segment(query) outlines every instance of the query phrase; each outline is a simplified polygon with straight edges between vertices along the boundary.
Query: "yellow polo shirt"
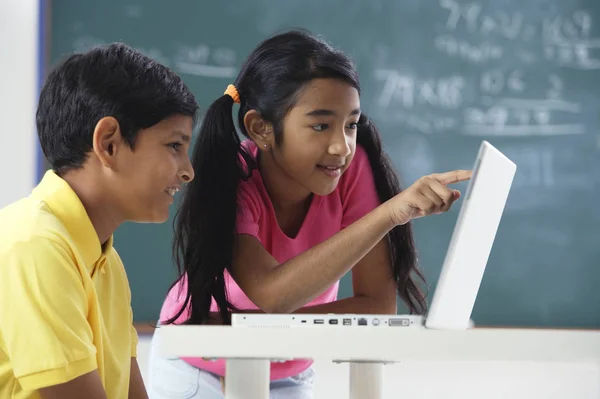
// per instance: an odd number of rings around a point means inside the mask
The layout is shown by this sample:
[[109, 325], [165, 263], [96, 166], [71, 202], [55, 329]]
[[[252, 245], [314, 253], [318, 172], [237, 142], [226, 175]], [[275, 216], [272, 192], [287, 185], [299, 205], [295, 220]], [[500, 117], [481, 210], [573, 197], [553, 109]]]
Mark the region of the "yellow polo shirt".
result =
[[112, 245], [112, 237], [103, 247], [81, 202], [69, 185], [52, 171], [48, 171], [29, 197], [24, 198], [0, 210], [0, 399], [21, 399], [40, 398], [37, 389], [66, 382], [97, 369], [109, 399], [119, 399], [128, 397], [131, 358], [136, 356], [137, 335], [132, 323], [131, 294], [126, 274], [121, 260]]

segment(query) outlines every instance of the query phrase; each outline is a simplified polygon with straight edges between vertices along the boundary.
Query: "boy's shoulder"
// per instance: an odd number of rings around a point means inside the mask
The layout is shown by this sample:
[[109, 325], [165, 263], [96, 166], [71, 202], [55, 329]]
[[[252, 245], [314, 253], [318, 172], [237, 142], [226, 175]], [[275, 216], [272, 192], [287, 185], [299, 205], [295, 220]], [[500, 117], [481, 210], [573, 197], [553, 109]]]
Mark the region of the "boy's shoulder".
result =
[[62, 223], [52, 212], [47, 203], [32, 196], [28, 196], [0, 209], [0, 254], [10, 250], [15, 247], [30, 243], [34, 243], [47, 240], [55, 242], [59, 245], [67, 245], [63, 238], [68, 234], [66, 227]]
[[85, 209], [78, 197], [66, 182], [52, 172], [48, 172], [28, 196], [0, 209], [0, 260], [23, 258], [34, 260], [32, 256], [43, 257], [46, 253], [50, 256], [59, 256], [71, 263], [79, 260], [86, 265], [97, 259], [96, 252], [100, 255], [100, 250], [97, 236]]

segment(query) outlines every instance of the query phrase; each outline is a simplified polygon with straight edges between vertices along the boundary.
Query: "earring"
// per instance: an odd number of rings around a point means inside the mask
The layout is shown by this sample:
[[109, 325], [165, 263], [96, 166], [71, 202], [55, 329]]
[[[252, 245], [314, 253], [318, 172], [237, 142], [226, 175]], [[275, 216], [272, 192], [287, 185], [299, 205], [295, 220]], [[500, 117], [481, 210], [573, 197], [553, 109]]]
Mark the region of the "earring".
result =
[[267, 144], [263, 144], [263, 146], [266, 150], [267, 147]]

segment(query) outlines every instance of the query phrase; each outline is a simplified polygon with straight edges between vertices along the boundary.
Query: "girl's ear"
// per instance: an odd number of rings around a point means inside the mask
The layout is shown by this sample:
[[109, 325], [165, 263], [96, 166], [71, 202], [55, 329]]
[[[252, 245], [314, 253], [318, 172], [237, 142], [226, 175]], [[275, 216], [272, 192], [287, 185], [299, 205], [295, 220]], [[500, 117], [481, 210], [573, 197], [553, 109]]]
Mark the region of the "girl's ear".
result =
[[254, 110], [249, 110], [244, 116], [244, 126], [249, 136], [257, 145], [262, 150], [267, 149], [273, 146], [274, 140], [274, 130], [272, 124], [264, 120], [258, 111]]

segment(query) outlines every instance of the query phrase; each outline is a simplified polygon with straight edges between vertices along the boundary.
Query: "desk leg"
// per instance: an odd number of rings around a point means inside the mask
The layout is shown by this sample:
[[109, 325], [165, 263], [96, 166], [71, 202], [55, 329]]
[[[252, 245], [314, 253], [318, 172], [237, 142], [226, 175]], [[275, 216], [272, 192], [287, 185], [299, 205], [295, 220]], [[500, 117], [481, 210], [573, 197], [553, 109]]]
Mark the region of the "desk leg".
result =
[[270, 361], [267, 359], [226, 359], [225, 396], [226, 399], [269, 399], [270, 375]]
[[367, 398], [372, 399], [383, 399], [383, 389], [382, 385], [383, 375], [383, 363], [355, 362], [350, 362], [350, 399], [363, 399]]

